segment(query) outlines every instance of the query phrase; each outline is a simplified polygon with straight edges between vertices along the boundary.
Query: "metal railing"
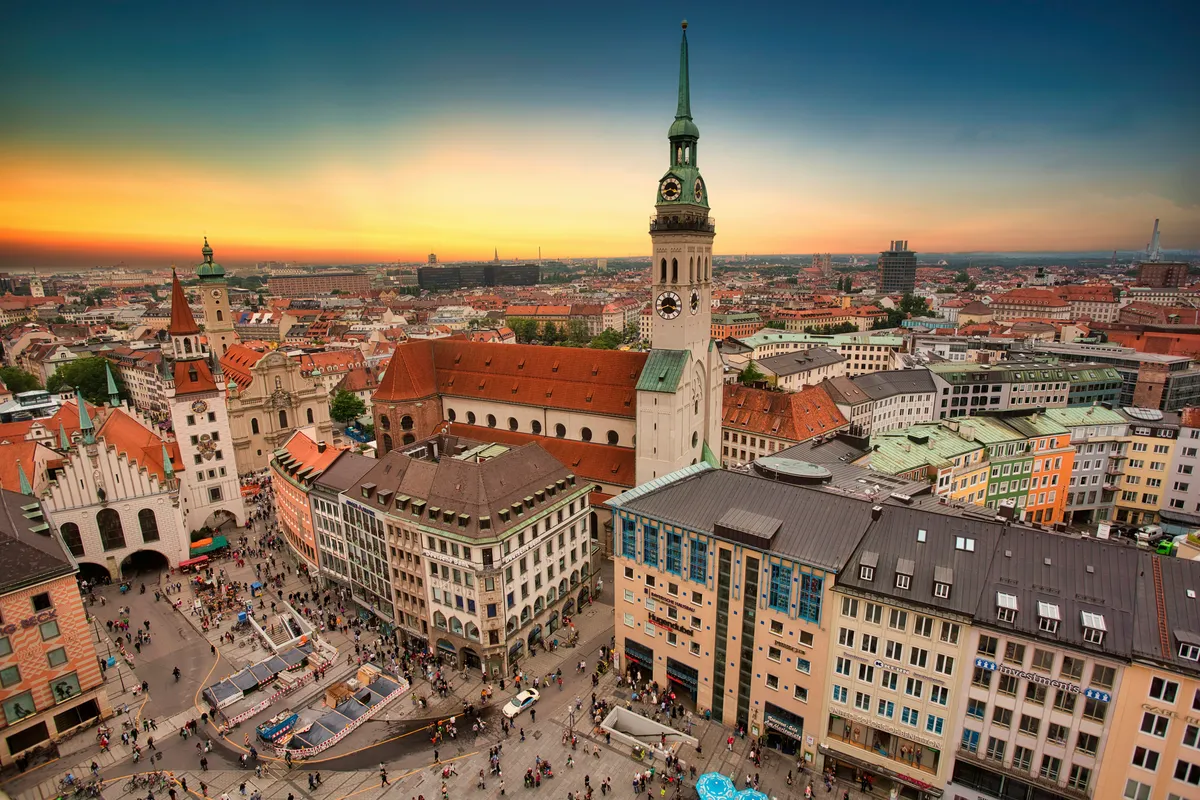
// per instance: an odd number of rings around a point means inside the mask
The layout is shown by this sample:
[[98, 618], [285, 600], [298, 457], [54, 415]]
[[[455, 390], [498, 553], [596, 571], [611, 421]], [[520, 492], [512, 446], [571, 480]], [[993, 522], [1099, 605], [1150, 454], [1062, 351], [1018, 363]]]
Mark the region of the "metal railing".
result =
[[651, 215], [649, 223], [650, 232], [674, 230], [715, 233], [716, 220], [706, 215], [690, 214], [675, 214], [667, 215]]

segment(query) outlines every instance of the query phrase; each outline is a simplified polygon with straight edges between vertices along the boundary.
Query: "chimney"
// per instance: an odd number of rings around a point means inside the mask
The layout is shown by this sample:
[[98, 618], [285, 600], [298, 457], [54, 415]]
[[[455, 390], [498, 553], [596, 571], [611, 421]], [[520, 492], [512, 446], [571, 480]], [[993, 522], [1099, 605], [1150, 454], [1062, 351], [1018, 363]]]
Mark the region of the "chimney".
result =
[[317, 444], [317, 448], [319, 453], [323, 453], [326, 451], [327, 445], [325, 441], [319, 441]]
[[879, 505], [872, 506], [871, 515], [873, 521], [877, 521], [880, 519], [883, 509], [883, 507]]

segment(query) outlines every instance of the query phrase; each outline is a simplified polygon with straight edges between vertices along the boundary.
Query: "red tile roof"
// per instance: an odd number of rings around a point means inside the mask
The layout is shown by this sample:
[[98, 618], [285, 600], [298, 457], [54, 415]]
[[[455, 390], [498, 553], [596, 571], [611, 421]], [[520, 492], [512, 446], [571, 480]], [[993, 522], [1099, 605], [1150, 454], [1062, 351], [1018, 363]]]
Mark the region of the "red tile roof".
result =
[[200, 330], [189, 307], [186, 296], [177, 275], [173, 271], [172, 276], [171, 307], [171, 318], [168, 333], [172, 335], [187, 335], [198, 334]]
[[265, 354], [265, 350], [255, 349], [239, 343], [230, 346], [220, 360], [222, 372], [241, 389], [246, 389], [252, 383], [253, 375], [251, 369]]
[[285, 444], [285, 448], [294, 460], [293, 465], [296, 468], [284, 470], [290, 474], [294, 474], [298, 470], [308, 468], [312, 470], [304, 479], [304, 483], [309, 483], [328, 467], [346, 448], [338, 448], [326, 445], [322, 453], [318, 443], [303, 431], [296, 431]]
[[380, 384], [372, 398], [374, 402], [395, 402], [430, 398], [437, 393], [437, 387], [433, 359], [433, 348], [434, 340], [409, 340], [396, 346], [390, 358], [388, 366], [380, 380]]
[[163, 447], [165, 443], [174, 471], [183, 468], [177, 442], [168, 442], [122, 409], [114, 409], [97, 432], [97, 438], [120, 454], [125, 454], [127, 458], [138, 466], [144, 468], [161, 482], [166, 480], [163, 457]]
[[581, 477], [596, 482], [624, 487], [635, 486], [636, 454], [635, 449], [603, 444], [590, 443], [458, 423], [443, 423], [443, 427], [451, 434], [481, 442], [495, 442], [512, 445], [523, 445], [534, 441], [563, 464]]
[[722, 426], [727, 429], [753, 433], [798, 442], [805, 441], [815, 436], [845, 427], [848, 423], [826, 391], [821, 386], [809, 386], [796, 393], [783, 393], [750, 388], [737, 383], [724, 385]]
[[992, 306], [1012, 304], [1042, 306], [1054, 308], [1068, 306], [1067, 302], [1048, 290], [1029, 288], [1019, 288], [993, 298]]
[[37, 483], [37, 471], [41, 468], [36, 462], [36, 455], [39, 444], [33, 441], [15, 441], [0, 443], [0, 487], [11, 492], [20, 492], [20, 474], [18, 468], [18, 461], [24, 471], [27, 480], [33, 485]]
[[176, 396], [180, 396], [195, 393], [216, 391], [216, 382], [206, 360], [197, 359], [175, 362], [173, 370]]

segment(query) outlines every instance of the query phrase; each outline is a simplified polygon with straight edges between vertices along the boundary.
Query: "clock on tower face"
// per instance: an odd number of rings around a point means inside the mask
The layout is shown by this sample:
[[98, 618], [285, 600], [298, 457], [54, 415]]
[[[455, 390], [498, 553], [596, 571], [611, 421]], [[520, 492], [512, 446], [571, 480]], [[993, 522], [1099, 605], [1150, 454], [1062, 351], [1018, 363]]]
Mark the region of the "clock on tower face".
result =
[[704, 185], [701, 178], [697, 177], [694, 184], [694, 198], [697, 203], [703, 202], [704, 192]]
[[664, 200], [671, 201], [677, 200], [682, 195], [682, 187], [679, 180], [673, 177], [669, 177], [664, 179], [660, 187], [660, 194]]
[[213, 289], [211, 293], [214, 298], [220, 298], [221, 294], [221, 290], [219, 289]]
[[700, 304], [700, 295], [698, 290], [693, 289], [690, 298], [690, 310], [693, 315], [699, 312]]
[[197, 400], [192, 403], [191, 408], [192, 411], [197, 414], [202, 414], [206, 412], [208, 408], [207, 403], [203, 400]]
[[659, 315], [664, 319], [669, 320], [674, 319], [679, 316], [682, 310], [681, 300], [678, 294], [668, 291], [659, 295], [656, 302], [656, 308]]

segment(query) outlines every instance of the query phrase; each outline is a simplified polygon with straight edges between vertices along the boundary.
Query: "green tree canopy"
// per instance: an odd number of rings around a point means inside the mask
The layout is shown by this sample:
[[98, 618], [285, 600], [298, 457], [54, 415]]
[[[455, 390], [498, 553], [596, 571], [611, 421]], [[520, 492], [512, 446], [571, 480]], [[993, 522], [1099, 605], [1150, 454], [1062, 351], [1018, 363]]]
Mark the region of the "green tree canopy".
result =
[[343, 424], [348, 424], [366, 412], [366, 405], [357, 395], [346, 391], [338, 391], [331, 403], [330, 412], [331, 418]]
[[518, 317], [507, 318], [507, 325], [513, 332], [516, 338], [519, 343], [529, 343], [537, 337], [537, 325], [536, 321], [531, 319]]
[[766, 377], [757, 366], [755, 362], [751, 360], [739, 374], [738, 378], [740, 382], [747, 386], [750, 386], [757, 382], [763, 381]]
[[786, 326], [785, 322], [781, 320], [770, 320], [765, 323], [765, 327], [769, 329], [780, 330], [785, 330]]
[[[46, 389], [53, 393], [61, 391], [65, 385], [80, 391], [87, 402], [97, 405], [106, 404], [109, 400], [108, 384], [106, 366], [108, 362], [102, 357], [85, 357], [60, 365], [53, 375], [47, 380]], [[113, 370], [112, 374], [121, 400], [127, 399], [128, 393], [117, 371]]]
[[622, 343], [622, 335], [612, 328], [608, 328], [590, 340], [588, 347], [596, 349], [616, 350]]
[[36, 376], [17, 367], [0, 367], [0, 379], [9, 390], [14, 393], [24, 392], [42, 388], [40, 382]]
[[587, 345], [592, 339], [588, 332], [586, 323], [581, 319], [570, 319], [567, 324], [566, 329], [567, 341], [572, 344], [580, 346]]

